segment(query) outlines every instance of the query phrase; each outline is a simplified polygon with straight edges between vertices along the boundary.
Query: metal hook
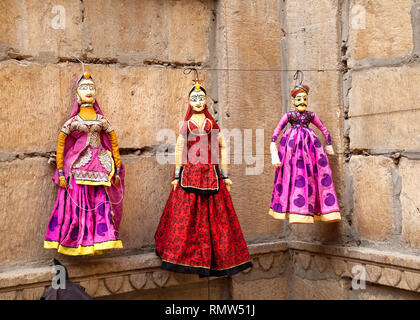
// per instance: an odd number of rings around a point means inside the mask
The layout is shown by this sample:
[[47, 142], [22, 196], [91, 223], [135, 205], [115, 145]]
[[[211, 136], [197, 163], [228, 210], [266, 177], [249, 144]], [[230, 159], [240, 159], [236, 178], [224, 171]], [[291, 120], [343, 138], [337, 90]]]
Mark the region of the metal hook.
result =
[[[190, 74], [192, 70], [193, 71], [195, 72], [196, 79], [199, 80], [198, 71], [196, 68], [187, 68], [183, 70], [183, 73], [186, 75]], [[186, 72], [187, 71], [189, 72]]]
[[295, 81], [295, 86], [298, 79], [299, 81], [299, 75], [301, 75], [301, 79], [299, 83], [299, 85], [301, 85], [304, 79], [304, 75], [302, 71], [301, 70], [297, 70], [294, 75], [293, 78]]

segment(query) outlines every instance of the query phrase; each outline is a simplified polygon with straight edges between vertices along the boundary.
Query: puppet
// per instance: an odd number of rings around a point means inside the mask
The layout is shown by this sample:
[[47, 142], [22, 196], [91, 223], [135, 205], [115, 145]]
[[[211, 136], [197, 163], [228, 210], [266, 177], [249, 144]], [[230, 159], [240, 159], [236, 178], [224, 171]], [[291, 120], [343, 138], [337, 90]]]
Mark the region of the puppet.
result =
[[[297, 84], [291, 92], [292, 100], [295, 110], [284, 114], [273, 133], [270, 148], [272, 159], [272, 163], [275, 168], [275, 177], [269, 214], [277, 219], [289, 219], [290, 224], [307, 224], [315, 221], [334, 222], [341, 220], [337, 198], [332, 177], [332, 173], [327, 155], [334, 155], [329, 132], [315, 113], [307, 110], [309, 89], [308, 85]], [[308, 126], [312, 123], [324, 134], [327, 144], [324, 151], [320, 140], [313, 129]], [[282, 131], [290, 122], [291, 128], [286, 129], [280, 140], [278, 151], [276, 141]]]
[[162, 260], [162, 268], [177, 272], [198, 274], [202, 276], [215, 276], [232, 275], [252, 266], [251, 259], [229, 193], [232, 182], [228, 177], [228, 165], [226, 143], [218, 125], [208, 110], [206, 102], [207, 94], [205, 89], [199, 82], [197, 70], [194, 85], [189, 92], [189, 104], [187, 113], [176, 144], [175, 155], [176, 167], [171, 191], [155, 235], [156, 253]]
[[49, 221], [44, 243], [45, 248], [57, 249], [59, 253], [70, 255], [100, 254], [104, 249], [122, 248], [122, 243], [118, 235], [118, 231], [122, 214], [122, 200], [124, 192], [124, 166], [122, 165], [115, 131], [103, 114], [95, 98], [96, 88], [90, 73], [86, 72], [77, 78], [75, 99], [71, 116], [64, 124], [59, 135], [56, 156], [57, 168], [53, 181], [59, 185], [57, 199]]

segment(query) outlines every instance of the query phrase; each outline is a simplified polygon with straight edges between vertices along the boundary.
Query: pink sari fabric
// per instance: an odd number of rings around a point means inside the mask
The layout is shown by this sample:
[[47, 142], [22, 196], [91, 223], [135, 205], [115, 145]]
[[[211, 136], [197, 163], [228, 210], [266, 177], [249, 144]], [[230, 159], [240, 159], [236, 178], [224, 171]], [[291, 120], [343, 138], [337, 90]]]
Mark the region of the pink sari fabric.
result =
[[327, 144], [331, 144], [331, 139], [327, 130], [315, 113], [306, 111], [302, 113], [296, 111], [288, 113], [283, 116], [273, 134], [272, 141], [276, 141], [278, 136], [288, 123], [292, 123], [292, 128], [286, 129], [280, 141], [278, 152], [282, 167], [276, 168], [275, 179], [273, 189], [270, 214], [279, 219], [288, 218], [292, 224], [291, 215], [296, 223], [312, 223], [317, 220], [329, 222], [327, 216], [334, 213], [334, 221], [339, 220], [339, 208], [328, 158], [319, 139], [313, 129], [309, 128], [310, 123], [315, 124], [325, 136]]
[[[121, 166], [119, 186], [114, 184], [114, 178], [111, 179], [111, 186], [107, 187], [102, 185], [96, 186], [80, 185], [75, 183], [74, 179], [71, 175], [71, 166], [85, 148], [88, 136], [88, 133], [74, 131], [66, 137], [64, 152], [63, 170], [69, 186], [68, 190], [59, 187], [57, 200], [48, 225], [45, 241], [59, 242], [63, 246], [73, 248], [80, 246], [91, 246], [108, 241], [114, 241], [119, 240], [118, 236], [118, 232], [122, 216], [124, 189], [124, 185], [125, 169], [123, 163]], [[109, 135], [102, 131], [101, 134], [101, 144], [104, 149], [112, 152], [112, 147]], [[79, 113], [79, 106], [77, 101], [77, 97], [75, 97], [73, 109], [69, 119], [75, 116]], [[94, 107], [97, 114], [104, 115], [96, 101]], [[52, 181], [59, 185], [59, 177], [57, 169]], [[76, 85], [82, 76], [82, 75], [77, 78]]]
[[111, 204], [103, 186], [78, 185], [72, 178], [70, 189], [66, 190], [60, 187], [58, 191], [57, 201], [51, 215], [46, 234], [45, 241], [52, 242], [58, 242], [61, 247], [75, 249], [80, 247], [91, 248], [91, 250], [86, 250], [72, 251], [58, 248], [61, 253], [73, 255], [86, 254], [92, 254], [108, 248], [99, 246], [104, 243], [115, 243], [120, 240], [113, 219], [111, 212]]

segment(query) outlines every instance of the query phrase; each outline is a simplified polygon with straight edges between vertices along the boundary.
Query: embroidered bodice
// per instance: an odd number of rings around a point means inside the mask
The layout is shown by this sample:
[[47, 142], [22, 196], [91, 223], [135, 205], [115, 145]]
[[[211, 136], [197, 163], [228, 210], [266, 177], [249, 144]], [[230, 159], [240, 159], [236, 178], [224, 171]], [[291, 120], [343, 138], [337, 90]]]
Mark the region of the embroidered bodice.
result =
[[[105, 117], [99, 114], [96, 115], [96, 119], [92, 120], [85, 120], [79, 114], [66, 121], [61, 130], [61, 131], [67, 135], [77, 131], [80, 135], [87, 133], [85, 148], [81, 151], [79, 155], [71, 165], [71, 173], [78, 184], [97, 185], [111, 186], [110, 180], [114, 172], [114, 163], [110, 152], [105, 150], [101, 143], [101, 132], [103, 131], [108, 134], [112, 132], [113, 128]], [[78, 135], [74, 136], [78, 139]]]
[[327, 143], [327, 145], [331, 145], [331, 139], [330, 135], [328, 131], [318, 116], [313, 112], [307, 111], [301, 112], [295, 111], [291, 111], [283, 115], [274, 131], [272, 138], [272, 142], [275, 142], [281, 132], [286, 126], [289, 122], [291, 125], [293, 130], [301, 129], [305, 129], [309, 128], [309, 124], [313, 123], [324, 135]]
[[74, 131], [81, 132], [88, 132], [88, 145], [93, 148], [97, 148], [101, 145], [100, 138], [100, 132], [103, 131], [109, 133], [114, 130], [108, 121], [103, 115], [97, 114], [96, 120], [84, 120], [79, 114], [69, 119], [62, 127], [61, 131], [68, 135]]
[[212, 124], [210, 120], [211, 119], [205, 118], [202, 123], [201, 126], [193, 119], [189, 119], [187, 122], [188, 131], [194, 135], [206, 135], [210, 133], [212, 129]]
[[307, 128], [310, 123], [311, 123], [313, 119], [315, 114], [311, 112], [306, 111], [301, 113], [297, 111], [287, 112], [288, 121], [292, 126], [292, 128], [305, 127]]
[[187, 141], [186, 146], [188, 147], [184, 151], [184, 160], [188, 153], [187, 163], [194, 164], [198, 163], [205, 164], [211, 164], [211, 155], [212, 145], [218, 146], [217, 133], [214, 139], [215, 141], [211, 142], [211, 138], [213, 126], [211, 120], [206, 118], [202, 121], [201, 126], [194, 119], [190, 119], [184, 123], [180, 131], [180, 135], [184, 137]]

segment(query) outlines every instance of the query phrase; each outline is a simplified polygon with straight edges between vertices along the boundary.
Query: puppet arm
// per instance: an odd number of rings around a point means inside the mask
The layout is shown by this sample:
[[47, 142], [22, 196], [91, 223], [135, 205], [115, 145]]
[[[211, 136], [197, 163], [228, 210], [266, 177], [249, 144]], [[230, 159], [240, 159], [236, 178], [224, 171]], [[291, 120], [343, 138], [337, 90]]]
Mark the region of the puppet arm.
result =
[[218, 138], [219, 145], [220, 159], [220, 165], [222, 178], [224, 181], [228, 191], [230, 192], [230, 187], [231, 189], [232, 182], [228, 177], [228, 160], [227, 145], [226, 141], [224, 137], [221, 133], [219, 133]]
[[177, 139], [175, 150], [175, 161], [176, 165], [175, 172], [175, 178], [171, 183], [173, 186], [174, 190], [175, 190], [179, 180], [179, 176], [180, 170], [182, 166], [182, 160], [184, 145], [185, 140], [183, 136], [179, 135]]
[[118, 143], [115, 131], [114, 130], [109, 133], [112, 147], [112, 152], [116, 168], [115, 174], [116, 173], [114, 182], [116, 186], [117, 185], [119, 184], [120, 178], [119, 173], [120, 175], [121, 162], [121, 158], [120, 156]]
[[281, 132], [286, 126], [288, 123], [288, 115], [287, 113], [283, 115], [273, 133], [271, 142], [276, 142], [277, 139]]
[[64, 175], [63, 166], [63, 156], [64, 152], [65, 142], [67, 136], [68, 135], [61, 131], [59, 134], [57, 146], [56, 155], [56, 160], [58, 172], [59, 173], [60, 185], [63, 188], [67, 188], [67, 183]]
[[328, 155], [334, 155], [334, 151], [332, 146], [331, 137], [327, 129], [322, 122], [318, 116], [314, 112], [314, 116], [312, 122], [323, 134], [326, 140], [326, 144], [325, 150]]
[[283, 115], [274, 131], [271, 141], [270, 148], [270, 150], [272, 161], [273, 166], [278, 167], [279, 167], [281, 163], [278, 155], [278, 151], [276, 143], [276, 141], [281, 132], [286, 126], [288, 122], [288, 115], [287, 113]]
[[276, 166], [280, 166], [281, 162], [279, 158], [278, 151], [276, 144], [276, 142], [271, 142], [270, 145], [270, 150], [272, 161], [272, 165], [278, 167]]
[[116, 167], [119, 168], [121, 167], [121, 158], [120, 156], [118, 143], [115, 131], [113, 131], [109, 133], [112, 147], [112, 152], [115, 164]]

